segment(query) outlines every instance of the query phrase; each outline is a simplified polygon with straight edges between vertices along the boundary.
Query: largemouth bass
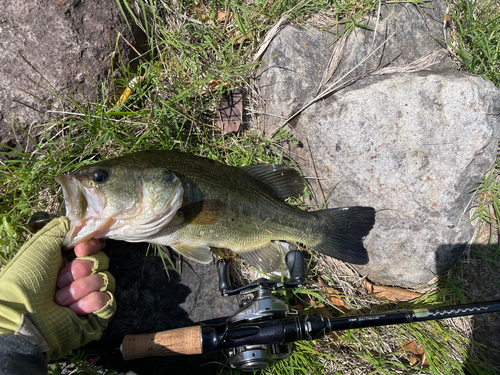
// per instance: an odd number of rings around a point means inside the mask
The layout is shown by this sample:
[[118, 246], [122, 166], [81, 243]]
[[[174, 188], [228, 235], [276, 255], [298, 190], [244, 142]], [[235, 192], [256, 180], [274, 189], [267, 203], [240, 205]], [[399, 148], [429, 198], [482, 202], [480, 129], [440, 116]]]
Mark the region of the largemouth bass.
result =
[[273, 240], [295, 241], [329, 256], [355, 264], [366, 264], [369, 258], [362, 242], [375, 223], [375, 210], [371, 207], [346, 207], [307, 212], [285, 203], [281, 198], [303, 193], [304, 182], [297, 172], [285, 166], [262, 164], [239, 167], [233, 167], [202, 157], [174, 151], [142, 151], [81, 167], [71, 174], [57, 177], [56, 181], [62, 186], [67, 215], [73, 225], [63, 245], [70, 248], [82, 241], [92, 238], [110, 238], [132, 242], [147, 242], [169, 246], [189, 259], [208, 264], [212, 259], [210, 246], [231, 249], [252, 265], [262, 269], [270, 269], [280, 264], [281, 255]]

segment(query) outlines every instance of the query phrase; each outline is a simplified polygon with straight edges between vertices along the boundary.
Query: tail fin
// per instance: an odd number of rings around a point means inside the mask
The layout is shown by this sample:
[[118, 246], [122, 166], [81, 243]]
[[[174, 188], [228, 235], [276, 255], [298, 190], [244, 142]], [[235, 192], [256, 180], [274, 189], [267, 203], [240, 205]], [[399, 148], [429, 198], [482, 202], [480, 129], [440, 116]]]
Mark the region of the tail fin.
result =
[[320, 243], [312, 248], [324, 254], [350, 263], [362, 265], [369, 262], [367, 251], [363, 245], [363, 240], [368, 234], [373, 227], [375, 222], [375, 209], [370, 207], [353, 206], [355, 207], [338, 208], [323, 210], [314, 212], [323, 228], [323, 237]]

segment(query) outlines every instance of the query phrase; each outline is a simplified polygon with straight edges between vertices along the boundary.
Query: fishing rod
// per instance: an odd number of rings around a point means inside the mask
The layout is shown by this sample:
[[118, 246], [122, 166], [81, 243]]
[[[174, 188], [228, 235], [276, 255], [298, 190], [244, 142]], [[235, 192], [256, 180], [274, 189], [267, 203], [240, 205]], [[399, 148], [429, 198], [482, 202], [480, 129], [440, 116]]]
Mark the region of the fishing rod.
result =
[[500, 300], [488, 302], [441, 307], [413, 309], [404, 309], [380, 313], [330, 318], [312, 314], [299, 315], [297, 311], [292, 311], [281, 297], [271, 292], [284, 288], [293, 288], [303, 285], [305, 278], [303, 254], [299, 251], [290, 251], [285, 258], [291, 277], [291, 281], [283, 282], [261, 278], [249, 284], [236, 289], [230, 289], [228, 265], [225, 261], [219, 261], [219, 289], [223, 296], [254, 294], [253, 299], [243, 299], [240, 303], [240, 309], [223, 323], [216, 325], [200, 325], [141, 335], [126, 335], [120, 347], [123, 358], [129, 360], [157, 356], [193, 355], [221, 349], [227, 352], [230, 366], [241, 371], [258, 371], [289, 356], [292, 352], [291, 342], [318, 339], [334, 331], [417, 322], [496, 312], [500, 310]]

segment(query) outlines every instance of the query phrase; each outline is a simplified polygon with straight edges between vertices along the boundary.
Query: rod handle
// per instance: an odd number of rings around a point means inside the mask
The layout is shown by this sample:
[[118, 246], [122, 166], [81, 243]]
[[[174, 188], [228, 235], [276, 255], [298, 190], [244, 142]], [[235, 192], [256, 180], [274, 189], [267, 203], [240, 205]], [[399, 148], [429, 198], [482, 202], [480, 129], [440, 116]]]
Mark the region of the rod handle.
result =
[[147, 334], [133, 335], [126, 335], [123, 340], [121, 347], [122, 356], [126, 360], [130, 360], [148, 357], [161, 356], [189, 355], [202, 353], [202, 347], [201, 326], [188, 327]]

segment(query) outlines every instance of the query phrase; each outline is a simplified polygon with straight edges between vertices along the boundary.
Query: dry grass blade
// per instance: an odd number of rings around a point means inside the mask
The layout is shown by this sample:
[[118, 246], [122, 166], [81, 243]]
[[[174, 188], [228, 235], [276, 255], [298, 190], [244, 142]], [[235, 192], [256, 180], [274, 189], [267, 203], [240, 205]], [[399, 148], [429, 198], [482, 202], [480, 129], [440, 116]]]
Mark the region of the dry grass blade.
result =
[[266, 35], [266, 36], [263, 42], [259, 48], [256, 54], [254, 55], [253, 60], [254, 63], [258, 61], [262, 56], [271, 42], [278, 33], [280, 29], [284, 22], [288, 19], [288, 15], [283, 15], [279, 20], [271, 29]]
[[316, 96], [320, 92], [323, 86], [331, 79], [339, 64], [341, 60], [346, 42], [348, 34], [344, 33], [340, 38], [336, 40], [334, 48], [327, 67], [324, 72], [321, 82], [317, 89]]
[[306, 5], [312, 1], [308, 0], [307, 1], [303, 1], [299, 3], [289, 10], [285, 12], [274, 26], [267, 32], [264, 40], [256, 53], [253, 58], [253, 63], [257, 62], [262, 56], [271, 42], [280, 30], [281, 26], [289, 19], [290, 14], [291, 14], [298, 9]]
[[419, 364], [423, 366], [428, 366], [429, 364], [425, 357], [425, 352], [424, 348], [415, 341], [405, 340], [404, 344], [400, 350], [404, 352], [408, 352], [410, 355], [409, 361], [411, 366]]
[[381, 75], [395, 73], [412, 73], [428, 69], [432, 66], [440, 62], [443, 58], [447, 56], [447, 52], [443, 49], [444, 50], [433, 52], [405, 66], [401, 67], [389, 67], [383, 68], [370, 74], [373, 75]]
[[306, 137], [306, 142], [308, 147], [311, 163], [314, 173], [317, 186], [322, 195], [322, 199], [324, 203], [325, 199], [325, 195], [322, 187], [320, 183], [320, 179], [318, 177], [315, 164], [314, 161], [311, 148], [310, 147], [308, 139]]

